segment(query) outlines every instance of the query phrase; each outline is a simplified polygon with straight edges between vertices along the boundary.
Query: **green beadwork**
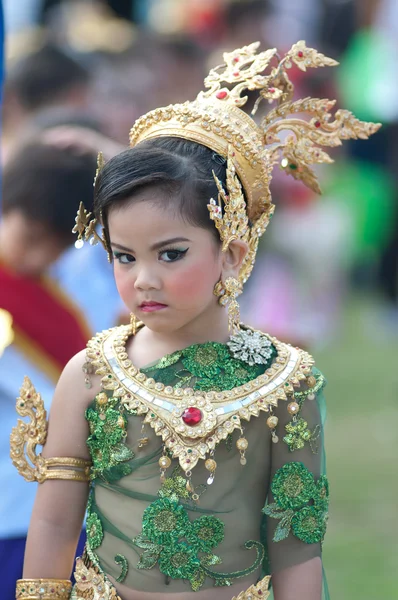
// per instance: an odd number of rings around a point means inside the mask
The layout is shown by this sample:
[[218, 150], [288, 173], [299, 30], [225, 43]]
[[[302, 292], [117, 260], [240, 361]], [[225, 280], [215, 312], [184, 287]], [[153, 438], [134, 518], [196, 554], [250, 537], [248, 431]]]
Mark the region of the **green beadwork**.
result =
[[185, 537], [186, 532], [190, 524], [188, 516], [182, 505], [167, 498], [160, 498], [148, 506], [144, 511], [142, 533], [150, 542], [161, 544], [169, 544], [181, 537]]
[[159, 560], [159, 568], [162, 573], [174, 579], [184, 579], [191, 580], [200, 567], [200, 561], [194, 549], [184, 542], [176, 542], [164, 547], [163, 547]]
[[271, 488], [275, 503], [266, 504], [262, 512], [271, 518], [279, 520], [272, 540], [278, 542], [288, 537], [291, 530], [298, 539], [304, 542], [310, 544], [322, 541], [326, 530], [329, 490], [327, 478], [323, 475], [315, 482], [313, 475], [301, 462], [291, 462], [286, 464], [277, 471], [272, 481]]
[[308, 427], [308, 423], [302, 418], [299, 418], [298, 420], [288, 423], [285, 427], [287, 434], [282, 440], [288, 445], [290, 451], [300, 450], [304, 447], [306, 442], [310, 442], [316, 435], [314, 431], [314, 435]]
[[101, 544], [104, 536], [102, 524], [99, 518], [95, 512], [90, 512], [86, 522], [87, 537], [89, 541], [90, 546], [93, 550], [99, 547]]
[[323, 540], [326, 530], [326, 520], [322, 512], [318, 510], [313, 506], [309, 506], [303, 508], [294, 515], [292, 519], [292, 531], [297, 538], [308, 544], [320, 542]]
[[117, 582], [122, 583], [126, 578], [128, 573], [129, 567], [127, 559], [124, 555], [118, 554], [117, 554], [114, 559], [115, 563], [121, 566], [121, 573], [116, 579]]
[[[100, 404], [96, 398], [95, 408], [89, 407], [86, 412], [86, 418], [89, 424], [90, 432], [87, 443], [92, 459], [92, 464], [91, 475], [92, 479], [99, 477], [109, 482], [115, 481], [131, 472], [131, 467], [125, 463], [134, 457], [134, 454], [123, 442], [126, 435], [127, 421], [127, 417], [114, 407], [117, 405], [118, 399], [110, 398], [107, 404]], [[97, 397], [105, 394], [102, 391]]]
[[[144, 550], [140, 557], [137, 568], [142, 569], [150, 569], [158, 565], [161, 572], [169, 578], [189, 580], [192, 590], [196, 591], [200, 589], [205, 581], [206, 577], [212, 578], [216, 585], [230, 585], [233, 579], [247, 575], [257, 569], [264, 555], [264, 547], [258, 542], [249, 542], [244, 546], [248, 549], [256, 548], [257, 557], [252, 566], [243, 571], [231, 573], [220, 573], [213, 571], [210, 567], [221, 563], [221, 558], [212, 553], [212, 549], [220, 544], [224, 538], [224, 523], [216, 517], [211, 515], [203, 515], [191, 521], [185, 507], [180, 503], [180, 499], [187, 500], [186, 480], [175, 470], [170, 478], [166, 479], [159, 493], [159, 499], [153, 502], [144, 510], [142, 532], [131, 541], [136, 546]], [[191, 495], [188, 491], [189, 500]]]
[[185, 387], [191, 387], [196, 390], [207, 391], [216, 391], [229, 390], [242, 385], [254, 379], [263, 373], [268, 367], [277, 353], [275, 347], [267, 365], [251, 365], [233, 357], [227, 345], [213, 342], [202, 344], [192, 345], [185, 349], [164, 357], [154, 365], [141, 369], [143, 373], [166, 385], [172, 385], [176, 388]]
[[213, 516], [209, 516], [205, 515], [193, 521], [191, 527], [186, 536], [188, 540], [197, 552], [210, 552], [214, 547], [219, 545], [224, 540], [224, 523], [219, 519]]
[[329, 500], [329, 485], [327, 477], [323, 474], [316, 483], [317, 492], [314, 498], [314, 504], [316, 508], [320, 510], [325, 512], [328, 510]]
[[315, 482], [312, 474], [302, 463], [296, 462], [291, 462], [286, 464], [278, 470], [273, 479], [271, 486], [272, 492], [279, 506], [285, 509], [295, 509], [300, 508], [306, 504], [314, 495], [315, 491]]
[[315, 386], [301, 391], [295, 391], [293, 395], [293, 400], [298, 403], [299, 409], [292, 421], [285, 426], [286, 434], [282, 440], [287, 444], [291, 452], [302, 449], [307, 442], [315, 455], [318, 451], [318, 441], [321, 431], [319, 424], [311, 431], [308, 427], [308, 423], [302, 418], [298, 418], [304, 403], [310, 395], [316, 396], [323, 388], [327, 384], [323, 374], [314, 367], [312, 373], [316, 380]]

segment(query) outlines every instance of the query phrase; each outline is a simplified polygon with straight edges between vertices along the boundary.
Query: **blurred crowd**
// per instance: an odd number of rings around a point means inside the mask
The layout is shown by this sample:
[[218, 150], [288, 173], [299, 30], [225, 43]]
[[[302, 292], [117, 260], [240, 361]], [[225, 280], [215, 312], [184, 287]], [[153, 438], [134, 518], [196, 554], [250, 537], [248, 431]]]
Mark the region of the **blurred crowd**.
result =
[[[0, 395], [14, 399], [28, 360], [36, 372], [36, 384], [49, 404], [55, 380], [66, 357], [38, 334], [36, 346], [28, 347], [40, 327], [65, 336], [68, 352], [91, 332], [108, 328], [129, 318], [115, 288], [111, 266], [100, 246], [76, 249], [71, 231], [80, 200], [90, 210], [97, 152], [102, 149], [106, 159], [128, 147], [128, 132], [137, 117], [154, 108], [195, 98], [211, 65], [222, 63], [222, 52], [260, 40], [262, 48], [277, 46], [281, 54], [299, 39], [341, 62], [339, 68], [292, 73], [297, 97], [337, 98], [337, 105], [353, 111], [358, 118], [383, 123], [382, 129], [367, 142], [354, 141], [332, 151], [336, 163], [319, 171], [323, 194], [321, 198], [276, 168], [272, 186], [276, 215], [261, 245], [257, 263], [242, 302], [244, 320], [283, 339], [308, 347], [327, 345], [338, 333], [342, 307], [351, 290], [380, 297], [377, 325], [384, 333], [398, 332], [398, 192], [395, 174], [398, 163], [398, 73], [394, 63], [398, 49], [398, 2], [390, 0], [162, 0], [3, 0], [6, 40], [6, 76], [3, 93], [2, 150], [3, 184], [0, 236], [0, 308], [14, 314], [14, 342], [0, 360], [0, 373], [14, 373], [6, 384], [1, 376]], [[1, 506], [1, 515], [14, 514], [0, 525], [0, 539], [25, 537], [29, 511], [23, 505], [19, 515], [10, 496], [9, 505]], [[9, 432], [15, 419], [11, 409], [2, 415], [3, 433]], [[7, 471], [8, 452], [2, 435], [0, 454], [1, 469]], [[15, 286], [15, 299], [3, 291]], [[48, 311], [36, 319], [41, 306], [48, 306]], [[75, 343], [67, 337], [74, 330]], [[63, 332], [61, 312], [66, 318]], [[36, 360], [40, 353], [43, 367]]]

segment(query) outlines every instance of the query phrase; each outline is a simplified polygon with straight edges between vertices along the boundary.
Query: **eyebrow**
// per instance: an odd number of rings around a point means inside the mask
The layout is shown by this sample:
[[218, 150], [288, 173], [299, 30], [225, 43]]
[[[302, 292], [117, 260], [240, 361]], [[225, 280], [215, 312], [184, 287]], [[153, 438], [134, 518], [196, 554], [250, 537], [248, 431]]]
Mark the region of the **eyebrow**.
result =
[[[172, 238], [158, 242], [152, 245], [150, 248], [151, 251], [157, 250], [163, 247], [174, 243], [181, 242], [190, 242], [192, 241], [188, 239], [183, 237], [174, 237], [176, 238]], [[111, 242], [112, 247], [114, 247], [126, 252], [131, 253], [133, 252], [133, 250], [119, 244]]]

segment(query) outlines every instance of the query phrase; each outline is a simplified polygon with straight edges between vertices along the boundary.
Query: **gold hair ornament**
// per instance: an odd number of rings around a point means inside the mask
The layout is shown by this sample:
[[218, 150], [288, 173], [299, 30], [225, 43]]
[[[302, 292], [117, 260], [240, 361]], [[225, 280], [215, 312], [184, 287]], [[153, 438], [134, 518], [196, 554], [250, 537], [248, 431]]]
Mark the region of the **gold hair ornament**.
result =
[[[252, 271], [259, 240], [265, 231], [274, 210], [271, 198], [270, 185], [274, 166], [279, 162], [285, 171], [315, 191], [320, 192], [316, 176], [310, 165], [332, 162], [332, 158], [318, 146], [334, 147], [341, 144], [341, 140], [352, 138], [367, 138], [379, 129], [380, 124], [361, 122], [346, 110], [338, 110], [333, 121], [329, 112], [335, 103], [325, 99], [305, 99], [292, 102], [294, 87], [287, 72], [294, 65], [304, 71], [310, 68], [338, 65], [336, 61], [307, 46], [304, 41], [298, 41], [281, 60], [275, 48], [258, 53], [259, 41], [223, 55], [224, 64], [212, 69], [204, 82], [206, 90], [199, 93], [195, 101], [159, 108], [138, 119], [130, 132], [130, 145], [134, 146], [147, 139], [169, 136], [190, 140], [206, 146], [228, 160], [226, 190], [222, 190], [218, 181], [219, 203], [210, 200], [209, 210], [221, 237], [224, 250], [233, 239], [242, 239], [249, 244], [249, 252], [239, 274], [240, 283], [244, 284]], [[257, 110], [262, 99], [276, 104], [258, 124], [242, 110], [248, 99], [245, 90], [255, 91], [259, 93], [253, 112]], [[292, 132], [280, 139], [279, 133]], [[301, 112], [305, 117], [296, 117]]]
[[[94, 245], [101, 243], [107, 253], [109, 262], [111, 262], [111, 257], [112, 255], [105, 236], [105, 232], [103, 226], [101, 236], [97, 232], [97, 228], [98, 222], [96, 218], [92, 218], [92, 213], [86, 210], [83, 203], [81, 201], [75, 220], [75, 225], [71, 231], [79, 236], [78, 237], [75, 243], [75, 247], [79, 249], [83, 247], [85, 241], [89, 241], [90, 245]], [[103, 153], [100, 151], [97, 157], [97, 167], [93, 185], [95, 186], [98, 176], [105, 164]]]
[[41, 483], [48, 479], [61, 479], [79, 481], [89, 481], [91, 461], [72, 457], [59, 457], [45, 458], [40, 454], [36, 454], [36, 447], [39, 445], [43, 446], [46, 442], [48, 425], [47, 416], [41, 396], [35, 389], [29, 378], [25, 377], [16, 406], [16, 410], [20, 416], [29, 418], [29, 422], [18, 419], [17, 426], [12, 429], [10, 440], [10, 455], [13, 464], [21, 475], [28, 481], [36, 481]]

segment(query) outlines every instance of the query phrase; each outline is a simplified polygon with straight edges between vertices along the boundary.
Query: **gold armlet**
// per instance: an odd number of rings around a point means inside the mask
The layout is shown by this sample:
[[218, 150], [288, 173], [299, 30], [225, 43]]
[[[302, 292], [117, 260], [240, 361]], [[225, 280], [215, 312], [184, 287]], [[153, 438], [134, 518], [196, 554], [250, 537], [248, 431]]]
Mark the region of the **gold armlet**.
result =
[[13, 428], [10, 438], [10, 456], [14, 465], [22, 476], [28, 481], [36, 481], [41, 483], [48, 479], [60, 479], [80, 481], [89, 481], [91, 462], [84, 459], [68, 457], [61, 457], [45, 458], [36, 453], [36, 446], [45, 444], [47, 436], [47, 430], [48, 426], [46, 413], [41, 395], [37, 392], [28, 377], [25, 377], [16, 405], [16, 409], [19, 415], [30, 418], [28, 422], [18, 419], [17, 426]]
[[256, 600], [261, 598], [261, 600], [265, 600], [269, 597], [270, 593], [269, 588], [270, 576], [265, 576], [260, 582], [249, 587], [246, 591], [242, 592], [236, 597], [232, 598], [232, 600]]
[[72, 584], [70, 580], [56, 579], [21, 579], [16, 581], [16, 600], [69, 600], [72, 588]]

